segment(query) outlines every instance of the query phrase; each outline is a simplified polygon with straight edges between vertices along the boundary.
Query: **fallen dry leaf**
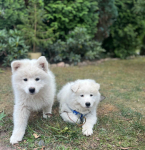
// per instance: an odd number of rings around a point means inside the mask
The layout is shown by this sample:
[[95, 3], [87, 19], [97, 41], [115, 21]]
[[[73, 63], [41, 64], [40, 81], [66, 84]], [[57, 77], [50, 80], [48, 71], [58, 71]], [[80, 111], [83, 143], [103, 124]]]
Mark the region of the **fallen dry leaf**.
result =
[[32, 135], [36, 138], [41, 137], [35, 133]]
[[45, 146], [43, 146], [41, 150], [45, 150]]

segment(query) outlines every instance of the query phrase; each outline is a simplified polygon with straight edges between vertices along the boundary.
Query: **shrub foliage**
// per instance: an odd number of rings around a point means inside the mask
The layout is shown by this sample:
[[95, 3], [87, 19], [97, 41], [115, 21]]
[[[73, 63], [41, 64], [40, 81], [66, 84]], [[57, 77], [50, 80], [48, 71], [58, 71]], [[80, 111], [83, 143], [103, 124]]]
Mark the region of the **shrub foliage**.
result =
[[26, 10], [26, 9], [25, 5], [24, 0], [0, 0], [0, 29], [4, 29], [5, 28], [10, 29], [10, 28], [12, 29], [16, 27], [16, 25], [21, 23], [20, 19], [20, 15], [24, 15], [24, 14]]
[[[4, 61], [4, 65], [8, 64], [14, 59], [21, 58], [25, 57], [27, 52], [28, 52], [28, 48], [25, 44], [29, 45], [29, 51], [33, 49], [33, 51], [40, 50], [44, 52], [46, 56], [48, 56], [50, 61], [59, 61], [66, 60], [72, 62], [78, 62], [84, 59], [88, 59], [92, 60], [99, 57], [104, 48], [108, 54], [114, 57], [126, 58], [134, 54], [141, 49], [141, 53], [145, 55], [145, 20], [145, 10], [144, 12], [145, 0], [88, 0], [65, 0], [61, 1], [55, 0], [1, 0], [0, 3], [0, 45], [1, 43], [0, 51], [1, 57]], [[16, 40], [20, 40], [19, 43], [24, 43], [15, 47], [15, 46], [12, 42], [14, 43], [18, 41]], [[98, 42], [103, 42], [103, 48], [101, 48], [101, 43]], [[6, 42], [7, 39], [10, 42]]]
[[109, 36], [110, 32], [110, 27], [113, 23], [117, 17], [118, 15], [118, 13], [117, 8], [115, 4], [115, 0], [97, 0], [98, 2], [99, 12], [98, 10], [99, 14], [99, 23], [97, 25], [97, 33], [95, 35], [95, 39], [100, 40], [98, 41], [102, 41]]
[[85, 27], [90, 35], [93, 37], [97, 30], [96, 26], [98, 22], [98, 11], [97, 13], [98, 8], [98, 4], [96, 0], [89, 0], [91, 1], [85, 0], [65, 0], [61, 1], [51, 0], [49, 1], [44, 1], [45, 3], [45, 8], [47, 12], [47, 24], [51, 26], [56, 28], [55, 32], [60, 34], [61, 38], [65, 39], [65, 37], [68, 33], [69, 31], [74, 30], [75, 27]]
[[27, 44], [31, 45], [34, 53], [38, 48], [38, 47], [42, 47], [48, 45], [50, 43], [52, 43], [53, 38], [54, 40], [53, 28], [49, 28], [43, 21], [45, 14], [45, 10], [43, 8], [43, 2], [41, 3], [37, 1], [39, 0], [32, 0], [29, 2], [29, 6], [28, 6], [25, 14], [23, 15], [21, 15], [21, 20], [23, 24], [19, 25], [18, 26], [19, 30], [20, 28], [24, 36], [25, 40]]
[[136, 54], [136, 50], [141, 48], [141, 38], [143, 33], [144, 35], [145, 24], [143, 20], [144, 20], [144, 15], [135, 13], [134, 12], [135, 1], [133, 0], [125, 0], [119, 1], [121, 0], [116, 0], [116, 7], [117, 5], [119, 15], [117, 19], [111, 27], [111, 32], [110, 37], [105, 40], [103, 46], [104, 44], [104, 48], [114, 56], [122, 58], [126, 58], [129, 56]]
[[29, 47], [25, 45], [24, 38], [23, 40], [22, 33], [20, 31], [14, 30], [10, 30], [8, 31], [4, 29], [5, 30], [0, 30], [0, 55], [3, 61], [3, 65], [5, 66], [9, 66], [11, 62], [12, 61], [16, 59], [18, 59], [25, 58], [27, 55], [28, 49]]
[[76, 27], [73, 31], [69, 32], [68, 38], [67, 38], [66, 42], [61, 40], [59, 40], [55, 43], [51, 45], [50, 44], [46, 53], [50, 55], [47, 57], [51, 58], [51, 61], [58, 61], [67, 60], [70, 62], [75, 62], [75, 63], [79, 62], [83, 59], [87, 59], [92, 60], [96, 58], [99, 58], [100, 56], [99, 54], [105, 50], [101, 48], [101, 43], [98, 42], [94, 40], [92, 40], [91, 36], [87, 33], [87, 29], [85, 28]]

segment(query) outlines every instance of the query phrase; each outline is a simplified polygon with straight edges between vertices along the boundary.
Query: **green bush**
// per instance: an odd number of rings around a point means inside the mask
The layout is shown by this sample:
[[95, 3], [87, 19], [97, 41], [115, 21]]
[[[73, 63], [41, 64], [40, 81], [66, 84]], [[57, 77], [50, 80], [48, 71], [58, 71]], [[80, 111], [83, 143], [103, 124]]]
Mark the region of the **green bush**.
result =
[[106, 38], [109, 37], [110, 29], [110, 27], [113, 23], [117, 17], [118, 15], [118, 11], [116, 6], [115, 5], [115, 0], [97, 0], [99, 9], [99, 23], [97, 25], [97, 33], [95, 35], [95, 39], [100, 40], [98, 41], [102, 41]]
[[30, 1], [25, 14], [24, 15], [20, 15], [21, 20], [23, 24], [18, 25], [17, 27], [21, 30], [23, 34], [27, 44], [29, 44], [32, 48], [35, 53], [37, 49], [39, 52], [38, 48], [40, 47], [43, 47], [49, 43], [53, 43], [54, 37], [55, 34], [53, 32], [54, 28], [52, 27], [47, 26], [43, 21], [45, 19], [45, 15], [46, 13], [44, 9], [44, 4], [42, 0], [32, 0]]
[[103, 47], [112, 55], [116, 57], [123, 58], [123, 59], [129, 57], [127, 56], [135, 55], [137, 49], [140, 49], [141, 45], [141, 38], [144, 31], [145, 25], [143, 21], [145, 19], [143, 14], [140, 14], [134, 13], [135, 0], [125, 0], [119, 1], [121, 0], [115, 0], [119, 15], [117, 19], [111, 27], [111, 32], [110, 37], [105, 40], [103, 44]]
[[28, 49], [29, 47], [25, 45], [25, 43], [20, 31], [16, 30], [10, 30], [8, 31], [4, 29], [5, 30], [0, 30], [0, 55], [2, 56], [3, 60], [3, 65], [5, 66], [9, 66], [11, 62], [15, 59], [19, 59], [24, 58], [27, 56]]
[[26, 9], [25, 5], [25, 1], [23, 0], [0, 0], [0, 30], [4, 29], [5, 28], [9, 29], [11, 28], [15, 28], [17, 24], [20, 24], [21, 23], [20, 19], [20, 15], [23, 15], [24, 14]]
[[97, 13], [98, 8], [98, 4], [96, 0], [89, 0], [91, 1], [85, 0], [65, 0], [61, 1], [51, 0], [49, 1], [44, 1], [45, 5], [45, 8], [47, 12], [46, 19], [47, 19], [46, 22], [49, 26], [54, 27], [55, 27], [55, 33], [59, 33], [61, 39], [65, 39], [69, 31], [74, 30], [75, 27], [85, 27], [90, 35], [93, 37], [97, 30], [96, 26], [98, 22], [98, 11]]
[[145, 1], [143, 0], [137, 0], [135, 4], [134, 11], [136, 13], [141, 13], [145, 14]]
[[99, 43], [94, 40], [92, 40], [91, 36], [87, 33], [87, 29], [85, 28], [76, 27], [74, 30], [74, 31], [69, 32], [68, 37], [66, 41], [66, 42], [59, 40], [55, 43], [51, 45], [49, 45], [48, 50], [45, 52], [47, 53], [49, 58], [53, 58], [49, 61], [67, 61], [77, 63], [81, 61], [83, 59], [87, 59], [92, 60], [100, 57], [100, 53], [104, 51], [105, 50], [101, 48], [101, 43]]
[[[134, 11], [134, 13], [138, 13], [136, 14], [141, 15], [145, 16], [145, 1], [143, 0], [137, 0], [135, 4]], [[141, 32], [141, 36], [140, 39], [142, 42], [141, 41], [141, 46], [140, 55], [145, 55], [145, 18], [140, 22], [142, 24], [142, 28], [143, 26], [144, 28]]]

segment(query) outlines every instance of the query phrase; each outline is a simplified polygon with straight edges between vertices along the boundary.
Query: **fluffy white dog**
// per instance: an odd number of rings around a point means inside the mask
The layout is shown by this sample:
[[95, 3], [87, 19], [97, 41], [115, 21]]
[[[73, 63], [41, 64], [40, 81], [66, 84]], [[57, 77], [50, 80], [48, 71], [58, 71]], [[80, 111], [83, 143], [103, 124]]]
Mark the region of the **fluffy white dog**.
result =
[[[101, 100], [101, 96], [99, 92], [100, 86], [100, 85], [93, 80], [89, 79], [86, 79], [82, 80], [77, 80], [74, 82], [67, 83], [60, 91], [57, 96], [57, 98], [60, 103], [60, 115], [64, 121], [72, 123], [76, 123], [75, 122], [79, 123], [83, 120], [84, 121], [84, 125], [82, 127], [82, 131], [84, 135], [89, 136], [93, 134], [93, 127], [97, 120], [96, 112], [97, 106], [100, 100]], [[86, 122], [85, 123], [84, 118], [86, 118]]]
[[13, 115], [14, 127], [12, 135], [10, 139], [10, 144], [18, 143], [18, 141], [21, 141], [25, 133], [25, 131], [30, 113], [32, 111], [36, 111], [42, 109], [43, 111], [43, 117], [47, 119], [47, 113], [51, 113], [53, 103], [56, 89], [55, 84], [55, 78], [53, 74], [48, 68], [48, 63], [45, 57], [41, 56], [36, 60], [28, 60], [30, 59], [18, 60], [14, 61], [11, 63], [12, 73], [12, 84], [14, 92], [15, 100], [14, 111]]

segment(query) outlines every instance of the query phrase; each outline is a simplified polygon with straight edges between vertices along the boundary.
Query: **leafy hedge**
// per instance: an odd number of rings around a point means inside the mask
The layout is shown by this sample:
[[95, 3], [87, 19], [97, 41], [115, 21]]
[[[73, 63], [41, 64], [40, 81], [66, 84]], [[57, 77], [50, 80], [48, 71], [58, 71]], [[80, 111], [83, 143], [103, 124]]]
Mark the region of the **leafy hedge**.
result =
[[104, 52], [104, 49], [101, 48], [101, 43], [98, 42], [94, 40], [92, 40], [91, 36], [87, 33], [87, 29], [85, 28], [76, 27], [73, 31], [69, 32], [68, 38], [67, 38], [66, 42], [61, 40], [59, 40], [55, 43], [53, 44], [48, 47], [47, 51], [45, 51], [46, 55], [48, 54], [48, 57], [52, 59], [49, 61], [61, 61], [63, 60], [76, 63], [80, 62], [83, 59], [87, 59], [92, 60], [100, 57], [101, 52]]
[[9, 30], [9, 33], [8, 31], [4, 29], [5, 30], [0, 30], [0, 55], [3, 61], [3, 65], [5, 66], [9, 66], [12, 60], [13, 61], [15, 59], [21, 59], [26, 57], [28, 52], [28, 49], [29, 47], [25, 45], [25, 44], [24, 40], [20, 31], [14, 30]]
[[44, 3], [37, 0], [32, 0], [28, 2], [30, 3], [29, 4], [26, 9], [25, 14], [21, 15], [23, 14], [20, 15], [20, 19], [22, 23], [22, 24], [16, 26], [22, 31], [22, 32], [25, 39], [26, 44], [30, 45], [33, 50], [33, 52], [40, 51], [40, 47], [44, 47], [48, 45], [49, 43], [53, 43], [53, 39], [54, 40], [56, 35], [53, 33], [54, 27], [50, 27], [45, 24], [43, 20], [45, 19], [45, 16], [46, 12], [44, 9]]
[[97, 30], [96, 26], [98, 22], [98, 18], [99, 20], [97, 9], [98, 11], [98, 4], [96, 0], [89, 0], [91, 1], [85, 0], [67, 0], [59, 1], [55, 0], [52, 0], [48, 1], [44, 1], [45, 5], [46, 13], [47, 11], [46, 20], [47, 18], [46, 22], [49, 26], [54, 27], [56, 28], [55, 33], [59, 33], [61, 39], [65, 39], [70, 30], [74, 30], [75, 27], [85, 27], [90, 35], [93, 37]]
[[24, 0], [1, 0], [0, 3], [0, 30], [5, 28], [10, 29], [15, 28], [17, 24], [20, 24], [21, 23], [20, 19], [20, 15], [23, 15], [25, 12], [26, 11], [25, 2]]
[[[145, 15], [144, 6], [145, 4], [144, 0], [121, 0], [123, 1], [117, 0], [65, 0], [61, 1], [55, 0], [8, 0], [1, 0], [0, 4], [0, 55], [1, 53], [0, 59], [3, 59], [4, 65], [9, 64], [13, 59], [17, 59], [26, 57], [27, 52], [33, 48], [33, 50], [42, 50], [49, 59], [53, 61], [58, 61], [65, 60], [77, 63], [83, 59], [94, 59], [100, 57], [101, 52], [106, 49], [107, 53], [113, 57], [127, 58], [128, 56], [136, 54], [136, 50], [142, 49], [141, 53], [145, 54], [144, 53], [145, 45], [144, 43], [145, 39]], [[101, 44], [97, 41], [103, 41], [103, 48], [101, 48]], [[19, 44], [16, 47], [17, 39]], [[37, 4], [38, 8], [35, 8], [35, 4]], [[29, 46], [29, 48], [25, 44], [26, 42]], [[22, 32], [18, 31], [19, 28]], [[116, 18], [118, 14], [118, 18]]]
[[99, 12], [99, 21], [97, 25], [97, 33], [95, 35], [95, 39], [100, 40], [98, 41], [102, 41], [109, 36], [110, 32], [110, 27], [113, 23], [117, 17], [118, 16], [118, 12], [117, 8], [115, 4], [115, 0], [97, 0], [99, 9], [98, 14]]
[[111, 32], [110, 37], [105, 40], [103, 44], [104, 48], [112, 55], [116, 57], [125, 58], [129, 57], [127, 56], [135, 55], [137, 50], [141, 48], [141, 39], [144, 33], [145, 25], [144, 21], [145, 17], [144, 15], [135, 13], [134, 10], [135, 4], [136, 4], [134, 0], [125, 0], [119, 1], [121, 0], [116, 0], [115, 2], [118, 9], [118, 11], [119, 15], [117, 19], [111, 27]]

